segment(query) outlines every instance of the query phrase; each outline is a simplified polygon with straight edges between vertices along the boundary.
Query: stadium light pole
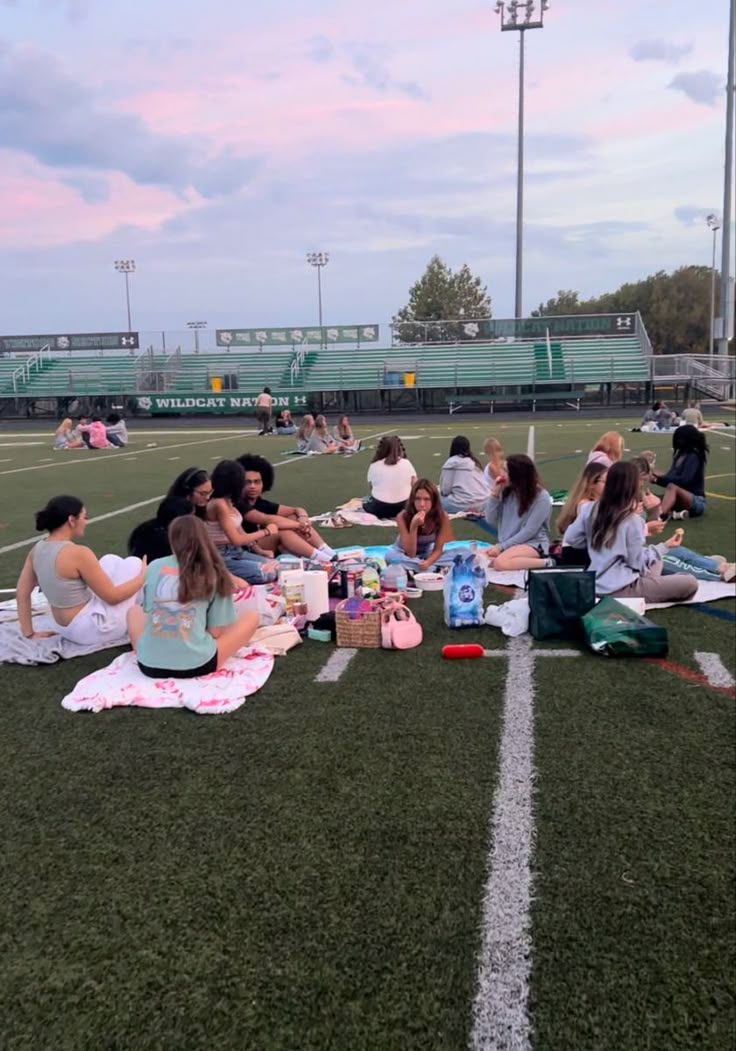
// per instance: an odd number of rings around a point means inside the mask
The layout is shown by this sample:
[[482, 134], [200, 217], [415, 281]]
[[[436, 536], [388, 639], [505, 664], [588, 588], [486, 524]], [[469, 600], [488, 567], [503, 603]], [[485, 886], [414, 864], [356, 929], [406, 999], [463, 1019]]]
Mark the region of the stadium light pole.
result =
[[135, 260], [115, 260], [114, 265], [116, 271], [123, 273], [125, 277], [126, 300], [127, 310], [128, 332], [132, 332], [131, 317], [131, 313], [129, 287], [129, 277], [130, 273], [134, 273], [136, 269], [136, 265]]
[[199, 353], [200, 348], [199, 335], [200, 330], [205, 329], [208, 323], [205, 321], [188, 321], [186, 326], [194, 331], [195, 349], [195, 353]]
[[721, 266], [721, 283], [718, 354], [724, 356], [728, 355], [728, 344], [734, 333], [734, 290], [731, 273], [732, 200], [734, 191], [733, 179], [734, 123], [734, 97], [736, 93], [736, 0], [730, 0], [727, 87], [725, 154], [724, 171], [724, 193], [722, 217], [721, 244], [722, 259]]
[[516, 225], [516, 267], [515, 290], [515, 315], [517, 319], [522, 317], [523, 280], [523, 185], [524, 163], [524, 80], [525, 30], [543, 28], [545, 12], [549, 9], [549, 0], [507, 0], [497, 0], [495, 10], [501, 17], [501, 31], [518, 31], [520, 36], [518, 119], [517, 194]]
[[709, 343], [710, 355], [712, 356], [714, 352], [715, 307], [716, 269], [716, 245], [717, 233], [720, 228], [720, 219], [714, 212], [707, 216], [706, 220], [708, 227], [712, 232], [713, 236], [712, 251], [711, 296], [710, 309], [710, 339]]
[[329, 263], [329, 254], [324, 252], [308, 252], [306, 257], [309, 264], [317, 269], [318, 299], [318, 307], [319, 325], [322, 329], [323, 323], [322, 289], [321, 280], [321, 271]]

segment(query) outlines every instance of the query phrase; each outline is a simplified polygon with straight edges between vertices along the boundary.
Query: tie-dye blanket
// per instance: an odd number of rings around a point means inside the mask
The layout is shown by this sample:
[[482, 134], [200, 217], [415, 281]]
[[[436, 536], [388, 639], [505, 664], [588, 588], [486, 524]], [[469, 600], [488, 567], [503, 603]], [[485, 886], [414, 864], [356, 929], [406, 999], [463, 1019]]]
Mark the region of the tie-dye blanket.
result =
[[157, 680], [145, 676], [139, 669], [133, 653], [125, 653], [115, 659], [110, 665], [83, 678], [62, 701], [62, 707], [72, 712], [85, 711], [99, 712], [113, 707], [184, 708], [199, 714], [217, 714], [230, 713], [241, 707], [247, 697], [261, 688], [270, 676], [275, 660], [274, 655], [252, 646], [243, 648], [218, 671], [198, 678]]

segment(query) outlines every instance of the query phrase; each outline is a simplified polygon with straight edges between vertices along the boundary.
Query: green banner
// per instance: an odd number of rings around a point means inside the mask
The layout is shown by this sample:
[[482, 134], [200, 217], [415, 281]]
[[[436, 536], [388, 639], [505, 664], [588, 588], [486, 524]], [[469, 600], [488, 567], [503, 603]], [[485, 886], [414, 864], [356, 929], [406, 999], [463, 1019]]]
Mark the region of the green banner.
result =
[[607, 315], [546, 316], [520, 319], [488, 319], [397, 322], [391, 326], [395, 341], [408, 343], [441, 342], [480, 342], [498, 339], [517, 339], [545, 337], [548, 331], [551, 337], [580, 336], [636, 335], [636, 316], [633, 312]]
[[[182, 396], [152, 395], [138, 396], [137, 405], [140, 410], [154, 414], [161, 413], [193, 414], [198, 413], [254, 413], [258, 392], [251, 394], [230, 393], [220, 394], [210, 393]], [[307, 403], [306, 394], [282, 393], [277, 392], [272, 395], [274, 413], [283, 408], [298, 411], [305, 411]]]
[[348, 343], [362, 343], [377, 342], [379, 338], [379, 325], [349, 325], [351, 326], [318, 327], [265, 328], [259, 329], [216, 329], [216, 342], [218, 347], [240, 347], [268, 345], [330, 345]]
[[139, 348], [139, 337], [137, 332], [111, 332], [106, 333], [76, 333], [36, 335], [4, 336], [0, 337], [0, 352], [37, 351], [47, 345], [53, 350], [86, 350], [109, 349], [133, 350]]

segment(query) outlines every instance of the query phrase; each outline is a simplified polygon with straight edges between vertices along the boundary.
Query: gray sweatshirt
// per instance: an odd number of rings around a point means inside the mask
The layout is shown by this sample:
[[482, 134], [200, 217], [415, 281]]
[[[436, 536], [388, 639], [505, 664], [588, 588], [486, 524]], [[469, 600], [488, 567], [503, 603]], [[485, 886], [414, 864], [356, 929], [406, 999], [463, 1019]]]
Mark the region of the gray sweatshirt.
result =
[[549, 550], [549, 523], [552, 507], [552, 498], [546, 490], [540, 489], [531, 505], [523, 515], [519, 513], [518, 501], [516, 495], [512, 493], [504, 500], [491, 495], [486, 505], [485, 517], [489, 525], [498, 528], [498, 545], [502, 551], [513, 546], [523, 544], [542, 549], [545, 556]]
[[592, 514], [599, 504], [592, 502], [583, 507], [574, 522], [569, 526], [564, 535], [563, 544], [578, 548], [587, 547], [591, 568], [596, 574], [596, 592], [600, 595], [612, 594], [639, 580], [653, 564], [661, 560], [662, 555], [667, 549], [665, 544], [646, 545], [646, 525], [644, 519], [633, 511], [622, 523], [613, 539], [612, 545], [596, 550], [591, 545], [593, 522]]
[[489, 497], [489, 486], [482, 469], [471, 458], [463, 456], [452, 456], [443, 465], [440, 478], [440, 493], [449, 499], [462, 510], [481, 508], [485, 505]]

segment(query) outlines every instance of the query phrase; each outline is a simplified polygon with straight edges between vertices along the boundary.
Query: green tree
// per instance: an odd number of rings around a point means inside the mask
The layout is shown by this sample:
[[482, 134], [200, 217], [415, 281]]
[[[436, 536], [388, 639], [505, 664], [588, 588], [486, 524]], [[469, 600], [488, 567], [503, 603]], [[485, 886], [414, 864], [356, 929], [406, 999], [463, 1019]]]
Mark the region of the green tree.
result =
[[[454, 273], [439, 256], [435, 255], [430, 261], [423, 275], [410, 289], [408, 303], [394, 317], [396, 338], [401, 342], [444, 342], [463, 338], [462, 324], [474, 319], [491, 318], [491, 299], [480, 277], [473, 275], [466, 263]], [[435, 324], [417, 324], [417, 322], [427, 322]], [[464, 319], [460, 323], [454, 319]]]
[[660, 271], [637, 282], [625, 283], [615, 291], [582, 301], [575, 291], [562, 291], [533, 312], [534, 316], [548, 316], [558, 314], [640, 312], [655, 353], [668, 354], [683, 353], [706, 354], [709, 350], [711, 269], [705, 266], [683, 266], [670, 273]]

